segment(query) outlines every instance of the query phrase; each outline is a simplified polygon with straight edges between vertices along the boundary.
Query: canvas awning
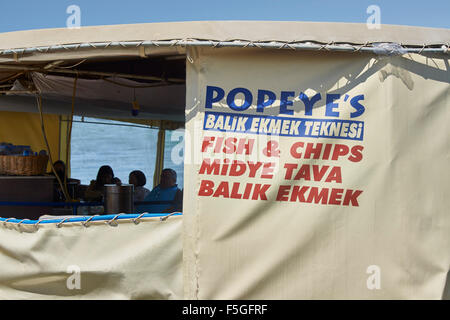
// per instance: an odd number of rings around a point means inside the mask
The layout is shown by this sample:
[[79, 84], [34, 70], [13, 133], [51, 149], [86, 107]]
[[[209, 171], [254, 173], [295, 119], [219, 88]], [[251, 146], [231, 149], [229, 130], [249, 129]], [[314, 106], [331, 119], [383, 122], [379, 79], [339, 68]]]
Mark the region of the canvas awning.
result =
[[[378, 47], [378, 43], [396, 43], [399, 48], [426, 52], [430, 50], [443, 54], [450, 43], [450, 30], [431, 28], [384, 25], [379, 29], [368, 29], [365, 24], [341, 23], [258, 21], [204, 21], [82, 27], [78, 29], [52, 29], [21, 31], [0, 34], [0, 79], [12, 83], [12, 79], [22, 77], [27, 74], [49, 74], [40, 79], [53, 87], [37, 88], [44, 100], [45, 113], [70, 114], [73, 78], [78, 74], [79, 86], [77, 97], [75, 114], [90, 116], [134, 119], [130, 114], [132, 89], [106, 82], [105, 78], [115, 78], [115, 62], [127, 60], [148, 62], [163, 57], [166, 67], [160, 70], [154, 66], [161, 64], [161, 60], [139, 74], [141, 67], [135, 67], [129, 72], [121, 72], [117, 77], [119, 81], [136, 81], [159, 85], [154, 88], [134, 89], [142, 108], [138, 119], [184, 121], [185, 86], [183, 82], [184, 74], [184, 59], [187, 47], [231, 47], [321, 50], [348, 50], [353, 51], [376, 50], [387, 54], [398, 49]], [[21, 111], [36, 110], [34, 98], [16, 91], [14, 95], [0, 96], [0, 110]], [[108, 73], [95, 72], [95, 64], [111, 60]], [[92, 64], [88, 72], [84, 71], [85, 60]], [[167, 78], [167, 72], [177, 75]], [[153, 81], [144, 80], [146, 74]], [[134, 82], [131, 85], [141, 86], [142, 84]], [[111, 95], [107, 91], [121, 93]], [[74, 62], [73, 67], [66, 67]], [[192, 60], [188, 54], [188, 61]]]
[[[76, 89], [76, 99], [74, 111], [75, 115], [101, 118], [105, 118], [153, 120], [168, 120], [184, 123], [185, 88], [184, 84], [165, 86], [150, 87], [138, 82], [121, 78], [108, 78], [104, 80], [96, 79], [78, 79]], [[33, 72], [31, 76], [36, 89], [44, 99], [43, 111], [48, 114], [70, 115], [71, 113], [74, 78], [44, 74]], [[34, 95], [25, 93], [18, 95], [14, 92], [24, 92], [28, 90], [17, 80], [11, 89], [11, 93], [0, 98], [0, 111], [38, 112]], [[131, 113], [133, 100], [138, 101], [140, 108], [138, 116], [134, 117]]]
[[354, 23], [275, 21], [194, 21], [192, 22], [174, 22], [82, 27], [78, 29], [61, 28], [11, 32], [0, 34], [0, 49], [8, 49], [83, 43], [156, 40], [191, 39], [201, 39], [215, 41], [243, 40], [254, 41], [279, 41], [283, 42], [312, 41], [323, 43], [336, 42], [358, 44], [381, 42], [394, 42], [412, 46], [417, 45], [444, 44], [450, 42], [450, 31], [445, 29], [407, 26], [384, 25], [379, 29], [368, 29], [366, 24]]
[[[62, 28], [11, 32], [0, 34], [0, 63], [5, 62], [45, 61], [61, 59], [67, 60], [85, 58], [126, 57], [139, 57], [184, 54], [186, 46], [237, 46], [254, 47], [263, 46], [273, 42], [279, 48], [293, 48], [300, 44], [317, 43], [322, 45], [345, 44], [354, 45], [354, 50], [362, 51], [360, 46], [369, 46], [375, 43], [397, 43], [407, 47], [415, 47], [419, 50], [428, 49], [438, 50], [447, 51], [450, 40], [450, 31], [445, 29], [404, 26], [384, 25], [379, 29], [369, 29], [366, 24], [348, 23], [259, 21], [258, 21], [196, 21], [192, 22], [178, 22], [84, 27], [77, 29]], [[315, 46], [322, 49], [327, 47]]]

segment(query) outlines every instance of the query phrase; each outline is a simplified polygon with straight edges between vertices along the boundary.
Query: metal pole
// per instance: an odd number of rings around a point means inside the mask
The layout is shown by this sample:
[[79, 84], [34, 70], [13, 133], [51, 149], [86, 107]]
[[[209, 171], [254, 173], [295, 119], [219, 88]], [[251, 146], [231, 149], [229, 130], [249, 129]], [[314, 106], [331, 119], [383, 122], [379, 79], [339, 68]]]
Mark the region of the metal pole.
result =
[[185, 83], [185, 79], [171, 78], [165, 79], [161, 77], [151, 76], [147, 76], [131, 74], [121, 73], [102, 72], [96, 71], [88, 71], [67, 69], [57, 68], [49, 69], [45, 69], [41, 67], [32, 67], [24, 65], [0, 65], [0, 70], [10, 70], [31, 71], [48, 73], [49, 72], [66, 74], [81, 75], [90, 75], [102, 77], [113, 77], [128, 78], [145, 80], [158, 81], [164, 81], [180, 83]]
[[[274, 41], [268, 42], [239, 40], [223, 41], [208, 40], [186, 39], [176, 39], [172, 40], [127, 41], [115, 42], [81, 43], [76, 44], [58, 45], [1, 50], [0, 55], [12, 55], [55, 52], [79, 50], [79, 49], [136, 48], [141, 46], [148, 47], [185, 47], [189, 46], [212, 47], [218, 48], [223, 47], [242, 47], [275, 49], [312, 50], [359, 52], [366, 52], [379, 53], [381, 50], [372, 44], [364, 44], [360, 45], [350, 44], [339, 44], [331, 43], [325, 44], [306, 42], [288, 42]], [[443, 43], [441, 44], [425, 45], [421, 47], [402, 47], [403, 52], [416, 53], [448, 53], [449, 49], [448, 44]]]

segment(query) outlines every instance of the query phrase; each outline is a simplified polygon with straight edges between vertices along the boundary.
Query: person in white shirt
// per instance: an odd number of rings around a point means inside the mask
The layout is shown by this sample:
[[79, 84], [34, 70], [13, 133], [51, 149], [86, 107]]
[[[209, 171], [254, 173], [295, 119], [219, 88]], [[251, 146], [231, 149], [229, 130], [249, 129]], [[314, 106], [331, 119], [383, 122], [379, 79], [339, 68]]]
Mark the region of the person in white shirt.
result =
[[146, 183], [146, 177], [145, 175], [142, 171], [138, 170], [134, 170], [136, 171], [132, 171], [129, 175], [129, 184], [133, 184], [134, 186], [134, 201], [143, 201], [146, 196], [150, 193], [150, 190], [144, 187]]

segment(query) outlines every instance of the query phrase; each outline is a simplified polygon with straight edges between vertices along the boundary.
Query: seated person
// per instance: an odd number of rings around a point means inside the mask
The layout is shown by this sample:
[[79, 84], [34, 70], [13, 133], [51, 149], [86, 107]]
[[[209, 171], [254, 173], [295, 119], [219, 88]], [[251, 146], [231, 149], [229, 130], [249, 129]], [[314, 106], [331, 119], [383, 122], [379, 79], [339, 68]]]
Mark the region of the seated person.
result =
[[143, 201], [146, 196], [150, 193], [150, 190], [149, 190], [143, 186], [146, 184], [146, 177], [145, 175], [142, 171], [138, 170], [134, 170], [136, 171], [132, 171], [129, 175], [129, 184], [135, 185], [134, 186], [134, 201]]
[[97, 175], [96, 180], [92, 180], [84, 195], [84, 199], [87, 201], [102, 201], [104, 196], [104, 184], [114, 184], [121, 185], [120, 179], [116, 178], [111, 167], [104, 164], [99, 170]]
[[[54, 169], [57, 175], [63, 183], [65, 177], [66, 167], [65, 163], [61, 160], [58, 160], [53, 163], [53, 165]], [[48, 174], [53, 175], [54, 175], [54, 172], [52, 171]]]
[[[56, 174], [64, 185], [65, 182], [66, 168], [65, 163], [61, 160], [56, 160], [53, 164]], [[75, 198], [81, 181], [77, 179], [67, 178], [67, 190], [71, 198]], [[57, 178], [54, 183], [54, 201], [58, 202], [61, 201], [66, 201], [65, 197], [60, 184]], [[53, 171], [47, 174], [51, 175], [55, 175]]]
[[169, 203], [157, 204], [151, 204], [139, 205], [136, 210], [140, 213], [144, 212], [153, 213], [163, 213], [182, 212], [182, 198], [183, 200], [182, 191], [178, 187], [176, 183], [177, 178], [176, 173], [173, 169], [164, 169], [161, 174], [160, 184], [153, 189], [144, 199], [144, 201], [166, 201]]

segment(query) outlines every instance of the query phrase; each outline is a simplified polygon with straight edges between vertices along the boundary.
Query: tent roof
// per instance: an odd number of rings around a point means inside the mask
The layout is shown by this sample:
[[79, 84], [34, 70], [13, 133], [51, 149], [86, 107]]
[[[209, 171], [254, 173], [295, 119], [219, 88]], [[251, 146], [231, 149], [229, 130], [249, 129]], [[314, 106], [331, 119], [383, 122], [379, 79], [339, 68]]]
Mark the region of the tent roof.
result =
[[380, 29], [368, 29], [366, 24], [347, 23], [311, 22], [250, 21], [195, 21], [193, 22], [174, 22], [80, 27], [82, 28], [76, 29], [61, 28], [10, 32], [0, 34], [0, 50], [67, 44], [124, 41], [168, 40], [179, 39], [200, 39], [218, 41], [226, 41], [238, 39], [252, 41], [279, 41], [283, 42], [304, 41], [312, 41], [322, 43], [338, 42], [356, 44], [380, 42], [394, 42], [414, 46], [450, 43], [450, 29], [444, 29], [389, 25], [382, 25]]
[[[76, 105], [75, 114], [89, 117], [143, 120], [167, 120], [184, 123], [185, 101], [185, 84], [167, 86], [145, 87], [139, 88], [142, 84], [126, 79], [114, 78], [112, 83], [104, 80], [88, 79], [78, 79], [76, 93]], [[59, 76], [45, 75], [38, 73], [31, 73], [34, 84], [43, 98], [43, 110], [46, 114], [71, 115], [73, 88], [74, 82], [72, 78]], [[34, 94], [24, 94], [18, 95], [8, 95], [0, 96], [0, 111], [38, 112]], [[131, 112], [133, 99], [137, 100], [140, 106], [139, 116], [132, 116]], [[17, 90], [26, 90], [17, 80], [10, 92], [13, 93]], [[122, 85], [137, 86], [136, 90]]]
[[[122, 97], [114, 97], [108, 94], [100, 95], [102, 90], [111, 89], [104, 81], [106, 71], [118, 77], [138, 80], [143, 78], [142, 71], [146, 78], [156, 77], [145, 82], [162, 86], [139, 90], [141, 107], [140, 119], [162, 119], [182, 122], [184, 118], [185, 89], [184, 80], [186, 45], [215, 46], [214, 42], [225, 42], [232, 47], [234, 43], [241, 47], [251, 46], [255, 43], [263, 47], [267, 43], [283, 44], [289, 47], [297, 43], [305, 45], [307, 50], [310, 42], [315, 44], [315, 49], [319, 49], [333, 43], [348, 45], [354, 50], [370, 43], [397, 43], [412, 50], [423, 50], [425, 46], [431, 46], [430, 51], [436, 48], [447, 48], [450, 41], [450, 30], [430, 28], [403, 26], [382, 25], [380, 29], [369, 29], [366, 24], [313, 22], [241, 21], [198, 21], [196, 22], [176, 22], [82, 27], [78, 29], [65, 28], [21, 31], [0, 34], [0, 78], [11, 85], [14, 79], [23, 80], [24, 74], [28, 75], [33, 71], [49, 74], [44, 83], [49, 90], [40, 90], [43, 97], [47, 112], [64, 114], [71, 110], [71, 95], [74, 73], [80, 76], [80, 89], [85, 85], [85, 90], [77, 93], [77, 113], [92, 116], [101, 116], [108, 115], [123, 118], [131, 117], [130, 109], [131, 91], [121, 88]], [[36, 109], [34, 98], [16, 91], [14, 96], [9, 95], [0, 95], [0, 110], [20, 109], [24, 111]], [[74, 60], [75, 64], [67, 67], [68, 60]], [[94, 87], [97, 96], [93, 98], [91, 92]], [[164, 101], [150, 97], [167, 97]], [[67, 79], [60, 76], [69, 73]], [[158, 40], [165, 43], [151, 43]], [[62, 89], [66, 85], [67, 93]], [[170, 87], [165, 86], [170, 81]]]

